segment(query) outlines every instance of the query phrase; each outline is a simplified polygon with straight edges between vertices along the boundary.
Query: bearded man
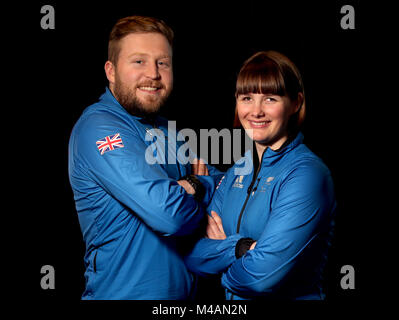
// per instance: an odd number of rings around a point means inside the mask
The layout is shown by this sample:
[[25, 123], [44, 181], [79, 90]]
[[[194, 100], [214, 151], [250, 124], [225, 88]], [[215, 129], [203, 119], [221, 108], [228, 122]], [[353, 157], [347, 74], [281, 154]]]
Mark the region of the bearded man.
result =
[[168, 136], [167, 120], [156, 115], [168, 97], [173, 87], [172, 50], [173, 31], [162, 21], [151, 17], [131, 16], [119, 20], [111, 31], [108, 49], [108, 61], [104, 64], [109, 86], [98, 102], [86, 108], [74, 127], [69, 141], [69, 176], [74, 195], [79, 221], [86, 247], [84, 260], [86, 285], [81, 299], [138, 299], [153, 300], [190, 298], [193, 293], [193, 276], [187, 269], [179, 251], [179, 241], [184, 241], [184, 236], [192, 234], [204, 217], [205, 209], [220, 177], [216, 169], [208, 166], [210, 176], [194, 176], [190, 164], [185, 165], [175, 161], [151, 164], [146, 161], [146, 150], [153, 142], [146, 139], [147, 131], [156, 128]]

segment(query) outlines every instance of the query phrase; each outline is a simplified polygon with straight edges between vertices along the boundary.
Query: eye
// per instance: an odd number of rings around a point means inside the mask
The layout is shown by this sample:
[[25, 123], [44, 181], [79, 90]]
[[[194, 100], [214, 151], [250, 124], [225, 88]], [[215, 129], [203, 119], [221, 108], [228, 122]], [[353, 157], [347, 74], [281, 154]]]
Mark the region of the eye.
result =
[[158, 61], [158, 64], [160, 67], [167, 68], [171, 65], [170, 64], [168, 61]]
[[240, 101], [247, 102], [251, 101], [251, 97], [248, 95], [240, 95], [238, 99]]
[[144, 61], [142, 60], [136, 59], [138, 60], [134, 60], [135, 65], [136, 64], [140, 64], [139, 65], [144, 63]]
[[265, 101], [269, 103], [275, 102], [278, 100], [276, 98], [272, 96], [269, 96], [265, 98]]

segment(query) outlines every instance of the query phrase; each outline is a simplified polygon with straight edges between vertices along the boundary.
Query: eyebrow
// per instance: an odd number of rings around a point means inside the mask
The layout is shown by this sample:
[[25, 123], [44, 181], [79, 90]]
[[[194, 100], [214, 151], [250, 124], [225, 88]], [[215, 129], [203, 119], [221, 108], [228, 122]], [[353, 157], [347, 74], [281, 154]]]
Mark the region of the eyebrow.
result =
[[[126, 58], [130, 59], [131, 57], [138, 56], [149, 56], [149, 54], [145, 53], [136, 52], [131, 54]], [[169, 59], [173, 58], [171, 56], [166, 54], [167, 55], [162, 55], [156, 58], [159, 59], [163, 59], [167, 58]]]

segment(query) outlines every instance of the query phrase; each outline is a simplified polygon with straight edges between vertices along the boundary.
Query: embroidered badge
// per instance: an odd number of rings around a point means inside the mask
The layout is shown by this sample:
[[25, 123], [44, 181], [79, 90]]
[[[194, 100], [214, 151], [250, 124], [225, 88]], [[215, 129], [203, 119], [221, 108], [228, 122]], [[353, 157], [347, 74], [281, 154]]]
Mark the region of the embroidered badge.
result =
[[265, 181], [260, 187], [259, 191], [262, 192], [266, 192], [267, 188], [267, 187], [271, 185], [271, 183], [275, 178], [271, 176], [271, 177], [266, 178]]
[[224, 175], [220, 180], [216, 188], [216, 191], [218, 189], [222, 182], [225, 177]]
[[241, 176], [237, 177], [233, 185], [234, 188], [243, 188], [244, 186], [242, 182], [244, 177], [243, 175], [239, 175]]
[[119, 133], [113, 135], [111, 135], [97, 141], [96, 144], [99, 151], [101, 155], [102, 155], [106, 152], [120, 148], [123, 148], [124, 146], [122, 142], [122, 140]]

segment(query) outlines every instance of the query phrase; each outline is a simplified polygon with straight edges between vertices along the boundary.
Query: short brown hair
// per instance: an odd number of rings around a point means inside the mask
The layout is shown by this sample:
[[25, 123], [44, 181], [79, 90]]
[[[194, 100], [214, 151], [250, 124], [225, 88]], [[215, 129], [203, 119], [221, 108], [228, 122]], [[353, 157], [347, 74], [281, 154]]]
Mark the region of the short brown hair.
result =
[[174, 35], [173, 30], [163, 21], [159, 19], [151, 17], [139, 16], [131, 16], [119, 19], [112, 29], [109, 37], [108, 48], [108, 60], [116, 65], [118, 58], [120, 50], [119, 42], [123, 38], [128, 35], [132, 33], [159, 33], [165, 36], [171, 46], [172, 46]]
[[[245, 61], [238, 75], [236, 85], [236, 97], [241, 94], [254, 93], [273, 94], [281, 96], [287, 96], [293, 101], [297, 101], [299, 92], [303, 95], [303, 100], [299, 110], [293, 117], [291, 123], [291, 130], [298, 130], [305, 118], [305, 96], [302, 78], [298, 69], [293, 62], [284, 55], [275, 51], [263, 51], [255, 54]], [[239, 127], [240, 123], [236, 112], [234, 123], [234, 127]]]

